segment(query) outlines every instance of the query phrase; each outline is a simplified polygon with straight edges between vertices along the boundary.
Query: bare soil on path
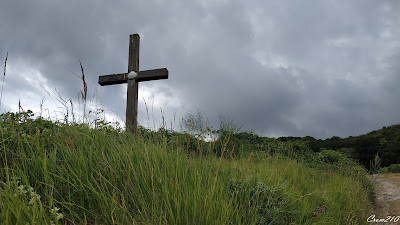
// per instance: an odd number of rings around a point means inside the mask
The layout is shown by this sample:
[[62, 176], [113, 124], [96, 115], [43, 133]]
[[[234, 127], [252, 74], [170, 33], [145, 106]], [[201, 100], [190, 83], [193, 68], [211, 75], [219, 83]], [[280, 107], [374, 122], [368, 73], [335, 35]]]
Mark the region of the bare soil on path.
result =
[[[375, 219], [392, 219], [392, 222], [377, 222], [376, 220], [376, 224], [400, 224], [400, 174], [387, 173], [385, 174], [375, 174], [370, 177], [373, 183], [375, 190], [375, 200], [374, 211], [371, 215], [375, 215]], [[398, 222], [393, 222], [396, 218]], [[371, 217], [368, 219], [372, 219]]]

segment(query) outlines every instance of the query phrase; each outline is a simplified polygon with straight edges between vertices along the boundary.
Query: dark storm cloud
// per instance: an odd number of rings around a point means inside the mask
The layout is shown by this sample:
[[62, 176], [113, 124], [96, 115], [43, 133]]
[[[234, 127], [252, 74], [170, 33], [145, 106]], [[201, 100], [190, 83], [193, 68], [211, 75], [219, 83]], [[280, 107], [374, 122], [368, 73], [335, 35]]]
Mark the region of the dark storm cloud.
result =
[[21, 72], [36, 74], [35, 78], [51, 88], [57, 88], [66, 99], [71, 98], [76, 99], [82, 83], [73, 73], [80, 75], [79, 58], [83, 64], [90, 93], [97, 87], [99, 101], [108, 112], [113, 111], [123, 118], [125, 114], [126, 87], [122, 85], [100, 87], [97, 83], [98, 75], [126, 72], [129, 34], [138, 32], [141, 36], [140, 53], [140, 70], [167, 67], [170, 73], [169, 80], [145, 82], [139, 83], [139, 123], [148, 124], [146, 106], [152, 109], [150, 120], [161, 120], [160, 106], [166, 118], [180, 117], [189, 111], [199, 108], [205, 111], [210, 121], [216, 123], [219, 114], [231, 116], [244, 125], [243, 129], [256, 131], [265, 135], [312, 136], [322, 138], [362, 134], [400, 121], [397, 99], [400, 93], [396, 86], [400, 81], [400, 15], [400, 3], [396, 1], [350, 1], [338, 3], [334, 1], [145, 1], [123, 1], [118, 3], [106, 1], [44, 1], [30, 2], [6, 1], [0, 9], [0, 27], [0, 54], [10, 51], [10, 64], [14, 59], [15, 65], [6, 80], [7, 87], [24, 92], [41, 92], [36, 83], [26, 78], [20, 82], [11, 79], [11, 75]]

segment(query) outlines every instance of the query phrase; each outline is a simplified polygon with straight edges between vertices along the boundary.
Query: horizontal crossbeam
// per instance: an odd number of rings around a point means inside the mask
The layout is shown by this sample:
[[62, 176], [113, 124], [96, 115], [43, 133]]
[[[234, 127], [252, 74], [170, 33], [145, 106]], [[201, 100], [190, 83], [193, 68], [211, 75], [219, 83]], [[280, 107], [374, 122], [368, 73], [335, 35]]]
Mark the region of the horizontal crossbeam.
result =
[[[147, 70], [143, 71], [139, 71], [135, 80], [137, 82], [155, 80], [164, 79], [168, 79], [168, 71], [165, 67], [161, 69]], [[119, 74], [115, 74], [99, 76], [99, 80], [98, 82], [101, 86], [117, 84], [127, 83], [128, 79], [128, 73], [123, 73]]]

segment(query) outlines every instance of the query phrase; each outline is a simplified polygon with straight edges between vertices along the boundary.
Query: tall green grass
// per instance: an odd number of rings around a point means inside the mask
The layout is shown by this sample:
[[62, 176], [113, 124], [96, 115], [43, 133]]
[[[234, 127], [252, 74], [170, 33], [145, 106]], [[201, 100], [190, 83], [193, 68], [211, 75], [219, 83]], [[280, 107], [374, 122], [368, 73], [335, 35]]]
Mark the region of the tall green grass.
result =
[[[72, 124], [55, 123], [41, 118], [33, 119], [33, 115], [28, 113], [2, 115], [0, 123], [1, 140], [0, 145], [0, 219], [2, 224], [206, 224], [365, 224], [370, 209], [369, 190], [364, 179], [367, 173], [355, 164], [338, 163], [340, 156], [314, 155], [316, 160], [305, 159], [294, 152], [293, 144], [272, 142], [265, 146], [247, 144], [240, 146], [240, 142], [230, 146], [232, 139], [228, 134], [217, 143], [206, 143], [187, 134], [168, 132], [162, 129], [158, 132], [152, 132], [144, 129], [136, 136], [105, 126], [91, 128], [86, 124]], [[328, 208], [316, 216], [311, 214], [324, 205]], [[327, 163], [326, 159], [335, 160]]]

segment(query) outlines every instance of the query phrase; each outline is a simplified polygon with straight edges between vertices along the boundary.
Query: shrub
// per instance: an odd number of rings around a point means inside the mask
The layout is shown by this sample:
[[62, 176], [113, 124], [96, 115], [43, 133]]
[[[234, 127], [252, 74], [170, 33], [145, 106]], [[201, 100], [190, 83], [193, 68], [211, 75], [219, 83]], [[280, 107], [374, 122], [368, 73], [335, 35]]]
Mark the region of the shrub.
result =
[[383, 167], [385, 168], [380, 168], [378, 171], [378, 173], [388, 173], [389, 171], [388, 167]]
[[388, 167], [389, 172], [396, 173], [400, 173], [400, 164], [393, 164]]
[[388, 167], [384, 167], [379, 169], [378, 172], [381, 173], [390, 173], [388, 172], [395, 173], [400, 173], [400, 164], [393, 164]]
[[329, 150], [328, 150], [325, 149], [320, 152], [316, 154], [316, 159], [320, 161], [325, 163], [336, 164], [341, 163], [347, 160], [347, 159], [344, 155], [337, 151]]

